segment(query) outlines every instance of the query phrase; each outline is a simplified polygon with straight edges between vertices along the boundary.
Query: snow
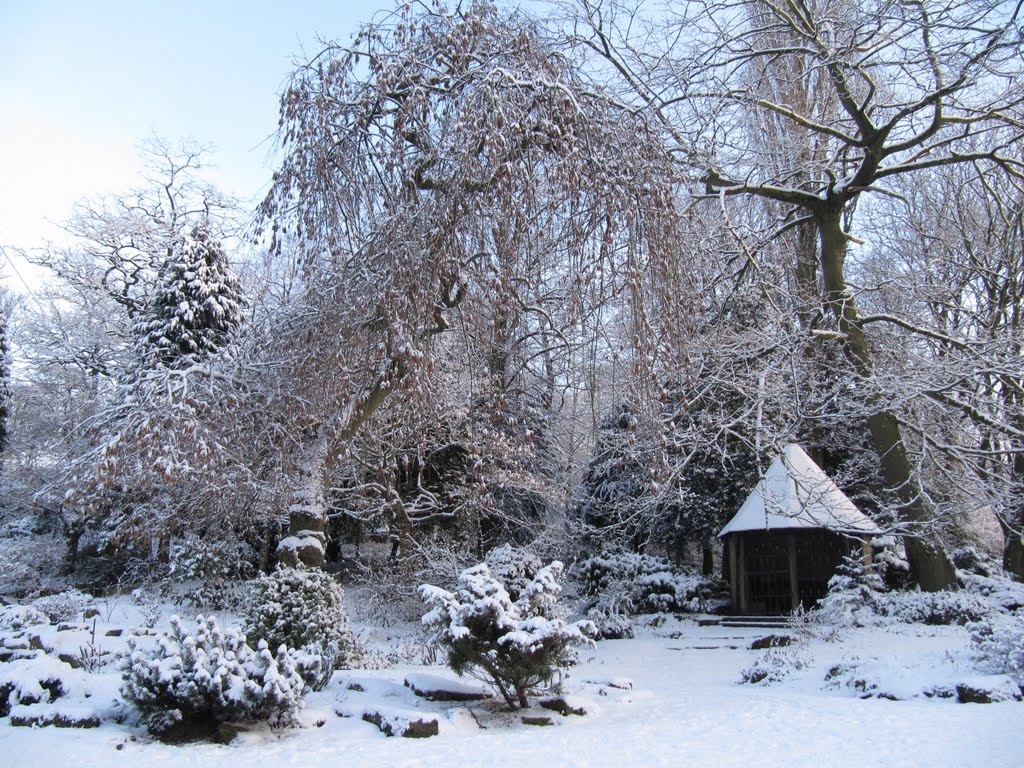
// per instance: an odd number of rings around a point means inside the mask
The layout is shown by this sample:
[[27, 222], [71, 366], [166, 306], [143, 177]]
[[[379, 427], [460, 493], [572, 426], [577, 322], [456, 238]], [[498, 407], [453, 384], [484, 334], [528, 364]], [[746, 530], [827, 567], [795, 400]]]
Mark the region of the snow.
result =
[[[748, 649], [765, 631], [700, 625], [663, 615], [639, 620], [634, 640], [606, 640], [581, 650], [579, 665], [564, 671], [563, 698], [588, 710], [585, 716], [565, 716], [540, 708], [538, 694], [528, 715], [551, 717], [554, 727], [542, 728], [522, 724], [522, 712], [508, 713], [500, 699], [469, 703], [426, 701], [415, 696], [404, 681], [451, 685], [455, 678], [444, 666], [403, 663], [386, 669], [339, 671], [325, 690], [307, 695], [299, 729], [251, 728], [228, 746], [201, 743], [177, 748], [155, 742], [129, 720], [117, 723], [115, 700], [120, 677], [111, 663], [92, 674], [63, 670], [72, 690], [57, 702], [29, 705], [28, 709], [101, 716], [102, 726], [90, 729], [13, 727], [0, 718], [0, 749], [20, 768], [36, 766], [244, 766], [295, 765], [314, 768], [347, 764], [365, 766], [544, 766], [720, 766], [814, 768], [824, 765], [942, 766], [1000, 768], [1020, 765], [1019, 728], [1024, 712], [1023, 703], [959, 704], [955, 698], [928, 697], [923, 691], [954, 687], [958, 682], [1008, 686], [1007, 680], [984, 675], [971, 661], [966, 628], [896, 624], [842, 630], [835, 641], [799, 632], [797, 645], [765, 652]], [[774, 684], [738, 684], [742, 672], [767, 654], [800, 656], [804, 663]], [[361, 718], [374, 711], [390, 722], [437, 719], [440, 735], [425, 739], [389, 738]], [[139, 610], [123, 601], [101, 617], [97, 635], [107, 652], [123, 651], [131, 630], [118, 637], [106, 636], [107, 628], [130, 628]], [[81, 643], [84, 632], [36, 624], [26, 630], [51, 648]], [[52, 660], [25, 660], [0, 665], [0, 670], [26, 677], [29, 661], [49, 673]], [[387, 630], [392, 640], [414, 638], [420, 628], [411, 625]], [[872, 692], [846, 683], [859, 679], [879, 686]], [[878, 697], [878, 692], [909, 697], [898, 702]]]
[[316, 532], [305, 532], [301, 535], [291, 535], [283, 538], [278, 545], [278, 551], [281, 552], [288, 550], [299, 551], [309, 548], [316, 549], [323, 553], [324, 549], [323, 534]]
[[490, 694], [490, 689], [481, 683], [464, 679], [460, 679], [453, 676], [448, 677], [429, 673], [415, 672], [405, 675], [405, 684], [415, 691], [428, 692], [440, 691], [454, 694], [473, 695]]
[[827, 528], [858, 533], [881, 533], [880, 529], [854, 505], [799, 446], [790, 443], [773, 462], [736, 514], [717, 536], [723, 537], [730, 533], [787, 528]]

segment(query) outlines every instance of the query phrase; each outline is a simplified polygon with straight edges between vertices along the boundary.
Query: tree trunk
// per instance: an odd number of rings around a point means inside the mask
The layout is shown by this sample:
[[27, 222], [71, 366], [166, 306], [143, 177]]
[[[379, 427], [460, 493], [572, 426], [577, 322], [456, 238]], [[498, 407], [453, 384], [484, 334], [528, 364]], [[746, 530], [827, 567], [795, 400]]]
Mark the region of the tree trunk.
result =
[[327, 471], [327, 455], [333, 441], [322, 424], [318, 434], [303, 460], [299, 472], [299, 480], [288, 509], [289, 517], [289, 534], [280, 541], [277, 552], [280, 562], [287, 567], [323, 567], [325, 553], [327, 513], [324, 494]]
[[399, 360], [392, 360], [385, 375], [377, 381], [371, 389], [348, 409], [334, 418], [323, 421], [316, 427], [313, 440], [300, 464], [298, 481], [289, 510], [289, 533], [278, 545], [279, 560], [286, 566], [296, 567], [300, 564], [310, 567], [322, 568], [325, 558], [327, 513], [326, 496], [326, 483], [339, 453], [339, 447], [351, 440], [362, 426], [385, 401], [405, 373], [405, 367]]
[[79, 551], [79, 544], [83, 531], [82, 529], [74, 529], [67, 533], [67, 565], [68, 573], [75, 573], [77, 566]]
[[1011, 530], [1007, 530], [1003, 558], [1003, 567], [1014, 579], [1020, 582], [1024, 582], [1024, 532], [1024, 513], [1020, 513], [1017, 517]]
[[[1019, 450], [1014, 455], [1012, 466], [1012, 487], [1018, 489], [1016, 493], [1011, 491], [1009, 495], [1013, 502], [1013, 508], [1005, 512], [1006, 518], [1000, 520], [1005, 540], [1003, 558], [1003, 567], [1015, 580], [1024, 582], [1024, 500], [1021, 489], [1024, 484], [1024, 453]], [[1019, 424], [1024, 419], [1018, 419]]]
[[519, 707], [522, 709], [529, 709], [529, 704], [526, 689], [516, 685], [516, 692], [517, 694]]
[[714, 574], [714, 557], [712, 545], [710, 541], [705, 541], [702, 548], [702, 575], [706, 577], [712, 577]]
[[[1012, 501], [1012, 508], [1005, 512], [1005, 519], [1000, 519], [1005, 541], [1003, 557], [1003, 568], [1017, 581], [1024, 582], [1024, 453], [1018, 441], [1014, 441], [1013, 446], [1016, 450], [1011, 465], [1011, 490], [1009, 497]], [[1009, 396], [1007, 398], [1018, 411], [1016, 424], [1019, 429], [1024, 428], [1024, 418], [1019, 411], [1020, 405], [1015, 397]]]
[[[868, 418], [871, 440], [879, 458], [886, 487], [900, 499], [900, 518], [911, 530], [904, 540], [912, 575], [924, 591], [936, 591], [955, 586], [955, 571], [948, 557], [940, 547], [924, 538], [923, 529], [934, 523], [934, 514], [923, 495], [907, 453], [896, 414], [885, 408], [876, 395], [870, 395], [869, 405], [878, 408]], [[865, 383], [873, 377], [873, 361], [854, 301], [845, 284], [844, 269], [847, 239], [842, 229], [842, 206], [830, 206], [817, 213], [821, 245], [821, 265], [827, 304], [838, 320], [839, 330], [844, 334], [846, 351], [857, 375]]]

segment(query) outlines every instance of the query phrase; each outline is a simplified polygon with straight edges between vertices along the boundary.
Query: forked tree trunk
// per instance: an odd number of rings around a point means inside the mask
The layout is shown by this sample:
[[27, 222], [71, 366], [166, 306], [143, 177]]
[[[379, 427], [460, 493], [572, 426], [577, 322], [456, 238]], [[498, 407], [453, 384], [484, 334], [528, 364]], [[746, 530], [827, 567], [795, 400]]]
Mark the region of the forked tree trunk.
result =
[[296, 486], [288, 509], [289, 519], [289, 533], [279, 542], [277, 551], [280, 562], [287, 567], [298, 567], [302, 565], [321, 568], [325, 559], [327, 511], [325, 501], [325, 486], [328, 469], [328, 453], [334, 442], [322, 423], [313, 443], [302, 460]]
[[[886, 487], [899, 497], [901, 521], [911, 529], [904, 542], [912, 574], [923, 591], [936, 591], [955, 586], [955, 571], [944, 550], [925, 537], [924, 530], [935, 522], [935, 515], [925, 499], [908, 456], [896, 415], [883, 404], [875, 394], [868, 402], [875, 408], [868, 420], [873, 447], [878, 455]], [[846, 351], [859, 378], [867, 383], [873, 377], [873, 361], [854, 301], [846, 286], [843, 269], [848, 240], [842, 229], [842, 207], [834, 206], [819, 211], [816, 217], [820, 232], [822, 273], [827, 304], [838, 320], [839, 328], [844, 335]]]
[[296, 486], [289, 509], [289, 530], [278, 546], [278, 555], [282, 564], [292, 567], [304, 566], [318, 568], [323, 566], [325, 558], [327, 516], [326, 485], [341, 447], [351, 440], [362, 426], [385, 401], [388, 395], [404, 374], [405, 366], [395, 359], [388, 368], [388, 374], [378, 380], [370, 390], [348, 410], [335, 418], [321, 422], [316, 429], [312, 441], [301, 460]]

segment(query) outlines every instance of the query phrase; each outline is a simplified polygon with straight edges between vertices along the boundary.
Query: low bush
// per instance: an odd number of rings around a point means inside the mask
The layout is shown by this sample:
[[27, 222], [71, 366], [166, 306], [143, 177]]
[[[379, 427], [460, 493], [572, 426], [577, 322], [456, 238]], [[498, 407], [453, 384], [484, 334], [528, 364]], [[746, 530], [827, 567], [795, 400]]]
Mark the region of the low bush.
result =
[[195, 536], [189, 536], [172, 542], [169, 549], [169, 578], [173, 582], [190, 584], [190, 588], [177, 598], [175, 602], [202, 610], [241, 610], [247, 595], [242, 583], [256, 575], [256, 570], [253, 564], [257, 556], [245, 542], [218, 540], [208, 540]]
[[431, 609], [423, 618], [423, 623], [435, 631], [434, 639], [445, 649], [449, 667], [459, 675], [469, 673], [494, 685], [511, 709], [529, 707], [528, 692], [533, 687], [550, 680], [558, 669], [568, 663], [570, 650], [574, 644], [589, 642], [594, 629], [588, 621], [569, 624], [555, 616], [561, 588], [559, 581], [563, 566], [557, 561], [540, 569], [523, 590], [518, 600], [513, 601], [503, 584], [493, 576], [485, 563], [462, 571], [456, 590], [452, 592], [430, 585], [420, 586], [421, 597]]
[[866, 626], [878, 623], [878, 607], [886, 586], [876, 569], [876, 564], [865, 565], [862, 559], [856, 556], [847, 556], [828, 583], [828, 593], [807, 617], [812, 624], [824, 625], [834, 628]]
[[172, 618], [170, 634], [158, 634], [154, 648], [140, 648], [134, 639], [129, 639], [129, 652], [122, 660], [123, 681], [121, 694], [140, 711], [142, 721], [153, 734], [168, 740], [180, 740], [208, 736], [222, 723], [265, 721], [273, 725], [292, 725], [301, 706], [304, 683], [297, 669], [295, 654], [282, 646], [273, 654], [264, 640], [254, 649], [247, 644], [245, 636], [235, 628], [222, 633], [215, 620], [198, 616], [195, 634], [188, 632], [178, 617]]
[[343, 603], [344, 591], [333, 577], [321, 570], [281, 567], [269, 575], [262, 576], [255, 582], [245, 613], [245, 634], [254, 641], [265, 641], [272, 650], [282, 645], [304, 651], [307, 656], [320, 657], [320, 665], [304, 666], [300, 670], [310, 687], [319, 689], [325, 686], [334, 670], [351, 666], [359, 655], [357, 645], [350, 629]]
[[50, 620], [43, 612], [33, 606], [15, 605], [0, 605], [0, 632], [13, 631], [20, 631], [28, 627], [39, 624], [49, 624]]
[[677, 569], [664, 559], [632, 553], [622, 553], [591, 558], [582, 562], [576, 572], [586, 594], [595, 598], [588, 607], [600, 628], [603, 618], [613, 633], [617, 631], [616, 626], [621, 624], [619, 617], [639, 613], [678, 612], [682, 613], [705, 612], [713, 610], [726, 603], [727, 587], [723, 582]]
[[544, 565], [539, 558], [528, 550], [506, 544], [488, 551], [484, 561], [493, 577], [502, 583], [513, 601], [518, 600], [522, 593]]
[[968, 625], [972, 652], [975, 660], [983, 670], [992, 673], [1009, 675], [1024, 691], [1024, 616], [1002, 616], [994, 615], [983, 620]]
[[932, 625], [963, 625], [983, 619], [995, 610], [994, 606], [982, 596], [964, 591], [947, 591], [928, 593], [916, 591], [914, 592], [892, 592], [879, 597], [875, 610], [879, 615], [892, 618], [903, 623], [918, 623]]
[[846, 560], [829, 582], [829, 592], [812, 614], [813, 622], [833, 627], [868, 626], [890, 621], [936, 625], [962, 625], [978, 621], [1000, 608], [982, 594], [970, 591], [944, 591], [929, 593], [918, 591], [888, 591], [874, 564], [866, 567], [856, 556]]
[[55, 624], [70, 621], [76, 618], [87, 608], [94, 606], [94, 599], [88, 594], [72, 588], [58, 593], [37, 599], [32, 603], [33, 607], [45, 614], [51, 623]]
[[767, 650], [748, 667], [742, 670], [740, 683], [770, 685], [781, 681], [794, 672], [806, 669], [811, 663], [802, 647], [772, 647]]
[[589, 558], [581, 562], [576, 569], [576, 575], [582, 584], [586, 595], [596, 596], [623, 583], [631, 583], [640, 576], [672, 571], [671, 563], [663, 559], [636, 553], [612, 553]]

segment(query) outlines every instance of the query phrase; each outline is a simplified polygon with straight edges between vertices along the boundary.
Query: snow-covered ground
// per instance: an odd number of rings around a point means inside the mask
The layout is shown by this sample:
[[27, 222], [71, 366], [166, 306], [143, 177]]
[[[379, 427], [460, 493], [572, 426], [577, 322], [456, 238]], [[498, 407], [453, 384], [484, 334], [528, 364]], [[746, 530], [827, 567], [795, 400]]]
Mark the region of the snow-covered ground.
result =
[[[638, 627], [636, 639], [603, 641], [580, 652], [580, 664], [568, 670], [562, 687], [569, 704], [587, 710], [586, 716], [561, 716], [536, 705], [527, 715], [552, 717], [552, 727], [527, 725], [494, 701], [470, 703], [432, 702], [417, 697], [403, 684], [408, 676], [422, 686], [426, 675], [453, 678], [445, 666], [404, 663], [378, 670], [337, 672], [326, 690], [306, 696], [302, 728], [274, 731], [264, 727], [245, 732], [229, 745], [168, 746], [152, 740], [141, 729], [107, 720], [93, 729], [11, 727], [9, 718], [0, 719], [0, 753], [3, 765], [27, 766], [262, 766], [521, 766], [783, 766], [824, 768], [832, 765], [997, 767], [1022, 765], [1020, 729], [1024, 719], [1023, 703], [962, 704], [938, 694], [964, 682], [993, 683], [976, 670], [967, 653], [967, 632], [961, 628], [909, 625], [843, 630], [839, 638], [806, 637], [793, 646], [765, 651], [749, 650], [750, 643], [775, 630], [699, 627], [695, 621], [671, 619]], [[111, 717], [119, 679], [111, 664], [94, 673], [75, 672], [67, 695], [51, 707]], [[143, 616], [125, 601], [97, 618], [96, 647], [111, 652], [124, 648], [124, 640]], [[440, 734], [424, 739], [389, 738], [359, 715], [374, 710], [392, 718], [436, 717]], [[92, 639], [90, 629], [37, 628], [33, 630], [48, 647], [77, 654]], [[365, 639], [408, 649], [415, 626], [387, 630], [362, 630]], [[763, 669], [789, 671], [776, 683], [740, 684], [741, 674], [759, 660]], [[119, 638], [105, 634], [112, 627], [126, 630]]]

